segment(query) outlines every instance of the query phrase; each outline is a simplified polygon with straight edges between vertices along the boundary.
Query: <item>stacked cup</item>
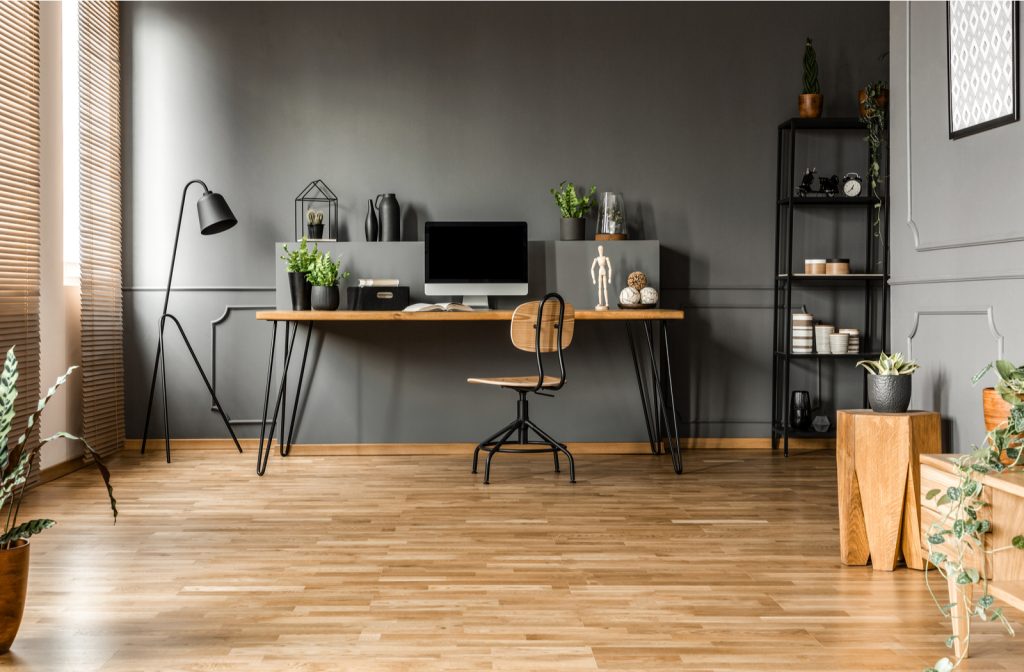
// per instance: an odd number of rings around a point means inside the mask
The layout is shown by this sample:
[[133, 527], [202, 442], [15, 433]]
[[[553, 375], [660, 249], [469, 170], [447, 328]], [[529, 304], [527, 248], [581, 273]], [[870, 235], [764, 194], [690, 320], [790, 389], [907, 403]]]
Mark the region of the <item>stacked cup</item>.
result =
[[792, 350], [793, 354], [812, 354], [813, 334], [813, 315], [806, 313], [794, 313], [792, 319]]
[[838, 333], [833, 333], [829, 335], [829, 345], [831, 354], [838, 355], [848, 354], [849, 334], [842, 331]]
[[819, 354], [831, 354], [830, 341], [830, 335], [834, 334], [835, 328], [831, 325], [816, 325], [814, 328], [816, 351]]
[[860, 334], [859, 329], [853, 328], [848, 329], [840, 329], [839, 333], [848, 335], [848, 347], [847, 352], [853, 354], [860, 352]]

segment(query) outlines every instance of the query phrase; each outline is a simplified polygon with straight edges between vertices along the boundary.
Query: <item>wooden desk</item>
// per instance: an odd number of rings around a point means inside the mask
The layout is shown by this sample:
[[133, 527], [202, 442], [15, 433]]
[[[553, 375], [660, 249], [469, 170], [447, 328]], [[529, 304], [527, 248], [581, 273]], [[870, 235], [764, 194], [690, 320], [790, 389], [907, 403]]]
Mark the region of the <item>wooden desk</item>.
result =
[[[280, 453], [283, 458], [290, 454], [311, 334], [315, 326], [373, 322], [413, 323], [420, 322], [443, 322], [457, 324], [480, 322], [511, 322], [512, 310], [457, 312], [353, 311], [273, 311], [257, 311], [256, 320], [271, 322], [272, 331], [265, 397], [257, 459], [257, 474], [264, 475], [269, 457], [270, 446], [280, 416]], [[617, 322], [625, 325], [636, 376], [640, 400], [652, 453], [661, 454], [662, 437], [666, 437], [675, 473], [683, 473], [677, 414], [672, 383], [668, 322], [684, 320], [683, 310], [655, 308], [651, 309], [576, 310], [576, 322]], [[300, 323], [306, 325], [306, 335], [287, 437], [285, 433], [286, 419], [287, 373]], [[285, 324], [283, 370], [272, 416], [268, 423], [268, 417], [277, 335], [278, 323]], [[647, 345], [648, 364], [641, 355], [637, 340]], [[661, 353], [665, 365], [664, 376], [660, 375], [657, 351]], [[632, 325], [642, 325], [643, 335], [634, 335]], [[660, 331], [660, 341], [656, 348], [656, 322]]]
[[[969, 554], [973, 564], [988, 581], [989, 593], [1018, 610], [1024, 611], [1024, 552], [1012, 547], [1012, 538], [1024, 529], [1024, 473], [1012, 472], [1000, 474], [986, 474], [979, 479], [983, 486], [981, 499], [986, 505], [979, 513], [979, 517], [990, 521], [990, 531], [983, 535], [984, 548], [979, 552]], [[959, 485], [959, 473], [953, 462], [957, 455], [922, 455], [920, 467], [921, 544], [925, 549], [932, 524], [942, 522], [945, 512], [936, 502], [925, 497], [928, 491], [936, 488], [944, 491], [949, 487]], [[959, 586], [951, 576], [948, 582], [949, 603], [955, 605], [951, 610], [951, 625], [955, 636], [954, 649], [957, 656], [967, 657], [969, 648], [968, 623], [970, 616], [966, 600], [960, 599], [964, 594], [971, 597], [972, 585]], [[951, 546], [944, 544], [933, 549], [952, 554]], [[988, 552], [998, 548], [1006, 549], [995, 553]]]

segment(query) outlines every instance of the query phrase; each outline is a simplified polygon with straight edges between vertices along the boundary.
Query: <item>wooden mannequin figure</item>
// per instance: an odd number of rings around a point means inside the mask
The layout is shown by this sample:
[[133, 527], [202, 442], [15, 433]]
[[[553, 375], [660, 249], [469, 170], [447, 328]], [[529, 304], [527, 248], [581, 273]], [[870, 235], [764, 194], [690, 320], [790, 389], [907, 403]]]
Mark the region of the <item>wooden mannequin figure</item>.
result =
[[[603, 245], [598, 245], [598, 255], [593, 261], [590, 270], [593, 284], [598, 285], [598, 303], [595, 307], [595, 310], [601, 311], [609, 309], [607, 288], [612, 271], [611, 261], [609, 257], [605, 256]], [[595, 277], [595, 268], [596, 266], [597, 272]]]

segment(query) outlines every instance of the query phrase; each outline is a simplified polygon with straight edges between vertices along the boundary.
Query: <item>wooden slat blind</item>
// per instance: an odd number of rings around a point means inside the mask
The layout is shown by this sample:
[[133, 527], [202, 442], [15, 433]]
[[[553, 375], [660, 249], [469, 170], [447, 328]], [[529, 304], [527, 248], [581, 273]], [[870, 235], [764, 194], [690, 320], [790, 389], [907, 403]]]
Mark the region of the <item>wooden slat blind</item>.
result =
[[105, 455], [119, 450], [124, 445], [124, 377], [123, 354], [122, 276], [121, 142], [120, 127], [120, 75], [118, 45], [118, 9], [116, 1], [79, 2], [80, 189], [81, 345], [83, 431], [92, 448]]
[[[4, 353], [13, 345], [19, 361], [19, 396], [16, 402], [16, 421], [10, 439], [12, 443], [24, 431], [26, 416], [35, 409], [40, 390], [40, 345], [39, 322], [40, 280], [40, 100], [39, 5], [35, 2], [0, 2], [0, 345]], [[32, 469], [32, 482], [38, 478], [38, 469]], [[38, 441], [38, 431], [29, 438], [33, 442]]]

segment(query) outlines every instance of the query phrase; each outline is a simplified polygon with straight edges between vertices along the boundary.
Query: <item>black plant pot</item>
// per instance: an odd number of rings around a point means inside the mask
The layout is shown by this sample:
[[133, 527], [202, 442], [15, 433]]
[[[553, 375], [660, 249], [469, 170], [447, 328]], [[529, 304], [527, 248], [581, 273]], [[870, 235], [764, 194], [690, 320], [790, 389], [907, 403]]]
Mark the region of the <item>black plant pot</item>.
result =
[[898, 375], [888, 376], [869, 374], [868, 379], [868, 398], [871, 409], [876, 412], [883, 413], [903, 413], [909, 408], [911, 399], [912, 385], [912, 375]]
[[330, 287], [324, 286], [313, 286], [311, 298], [313, 310], [322, 311], [332, 311], [337, 310], [340, 304], [340, 292], [338, 287], [335, 285]]
[[585, 218], [560, 218], [560, 239], [563, 241], [572, 241], [583, 240], [585, 236]]
[[311, 302], [311, 293], [312, 287], [302, 272], [288, 272], [289, 286], [293, 310], [310, 310]]
[[308, 238], [313, 239], [323, 239], [324, 224], [307, 224], [307, 228]]

